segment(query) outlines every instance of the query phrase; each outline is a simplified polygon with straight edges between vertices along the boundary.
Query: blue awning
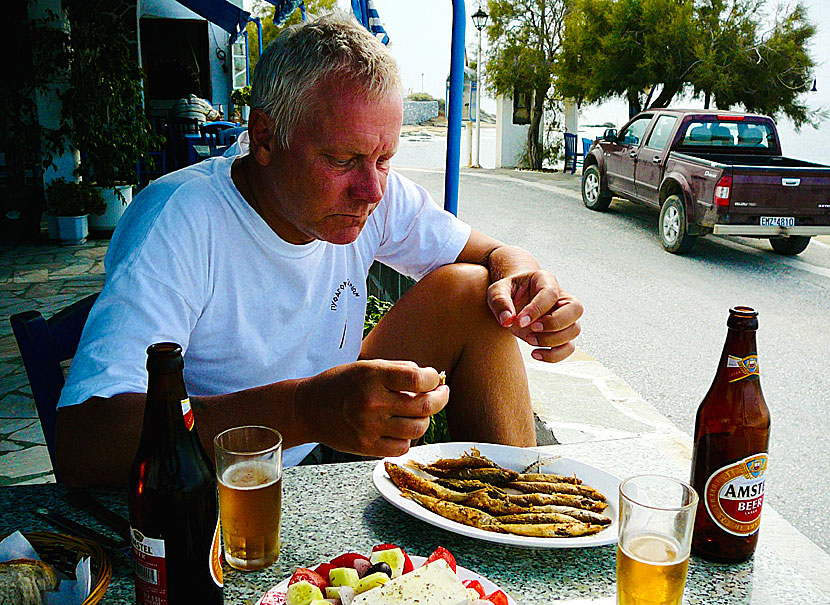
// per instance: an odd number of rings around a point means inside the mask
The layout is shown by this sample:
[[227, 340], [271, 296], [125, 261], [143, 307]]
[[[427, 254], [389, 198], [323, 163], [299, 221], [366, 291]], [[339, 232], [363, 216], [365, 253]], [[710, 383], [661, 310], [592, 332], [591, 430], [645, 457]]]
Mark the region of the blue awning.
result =
[[299, 7], [301, 11], [302, 21], [306, 20], [304, 0], [265, 0], [275, 6], [274, 16], [273, 20], [275, 25], [279, 25], [290, 17], [296, 10]]
[[247, 12], [225, 0], [176, 0], [181, 4], [185, 6], [197, 14], [220, 27], [231, 35], [231, 43], [233, 43], [241, 31], [243, 31], [250, 17], [250, 13]]
[[385, 45], [389, 43], [389, 37], [383, 27], [377, 11], [375, 8], [373, 0], [351, 0], [352, 10], [357, 20], [381, 41]]

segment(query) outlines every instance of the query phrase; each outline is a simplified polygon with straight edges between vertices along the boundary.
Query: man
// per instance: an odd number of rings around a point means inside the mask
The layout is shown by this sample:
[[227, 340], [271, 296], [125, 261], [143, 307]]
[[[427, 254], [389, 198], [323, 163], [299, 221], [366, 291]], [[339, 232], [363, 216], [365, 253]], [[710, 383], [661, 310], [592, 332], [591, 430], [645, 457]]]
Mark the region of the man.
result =
[[200, 122], [207, 122], [219, 120], [223, 117], [221, 112], [215, 109], [207, 100], [202, 98], [197, 94], [192, 93], [184, 97], [177, 100], [171, 109], [170, 114], [174, 120], [197, 120]]
[[[212, 159], [160, 178], [138, 196], [119, 223], [107, 253], [107, 282], [91, 313], [59, 403], [57, 437], [58, 476], [69, 485], [123, 485], [139, 436], [146, 387], [145, 348], [155, 341], [176, 341], [185, 350], [185, 378], [200, 436], [211, 454], [213, 436], [228, 427], [249, 424], [271, 425], [283, 433], [286, 465], [298, 463], [318, 442], [337, 451], [373, 456], [402, 455], [427, 429], [430, 416], [445, 407], [453, 438], [527, 446], [536, 444], [525, 369], [515, 337], [535, 345], [533, 357], [552, 363], [571, 354], [582, 309], [530, 255], [477, 232], [437, 206], [424, 190], [391, 170], [390, 163], [398, 145], [402, 114], [399, 74], [387, 50], [354, 21], [328, 17], [288, 29], [263, 53], [254, 76], [247, 155]], [[362, 342], [367, 271], [375, 258], [419, 279]], [[439, 370], [447, 372], [447, 385], [439, 385]]]

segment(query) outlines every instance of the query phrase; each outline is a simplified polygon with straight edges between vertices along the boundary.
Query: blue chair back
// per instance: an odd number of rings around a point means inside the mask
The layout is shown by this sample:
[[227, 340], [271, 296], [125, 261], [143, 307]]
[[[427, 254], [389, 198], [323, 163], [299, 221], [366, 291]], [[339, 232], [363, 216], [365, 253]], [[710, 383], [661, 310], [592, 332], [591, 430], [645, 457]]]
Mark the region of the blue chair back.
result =
[[47, 320], [37, 311], [32, 310], [12, 315], [10, 320], [29, 381], [52, 465], [56, 469], [54, 443], [58, 400], [65, 381], [61, 363], [74, 357], [82, 331], [90, 310], [98, 295], [97, 293], [88, 296], [64, 309]]
[[239, 135], [247, 130], [247, 126], [237, 126], [217, 131], [218, 144], [221, 146], [229, 146], [236, 142]]
[[219, 133], [227, 129], [236, 127], [236, 123], [221, 121], [215, 121], [213, 122], [207, 122], [200, 124], [199, 129], [202, 138], [203, 144], [209, 146], [211, 156], [217, 155], [217, 147], [222, 144], [219, 141]]
[[564, 172], [568, 172], [569, 169], [573, 175], [576, 171], [577, 160], [576, 143], [577, 138], [576, 134], [566, 132], [564, 135], [565, 151]]
[[583, 155], [583, 160], [587, 157], [588, 153], [593, 142], [592, 139], [583, 137], [582, 139]]

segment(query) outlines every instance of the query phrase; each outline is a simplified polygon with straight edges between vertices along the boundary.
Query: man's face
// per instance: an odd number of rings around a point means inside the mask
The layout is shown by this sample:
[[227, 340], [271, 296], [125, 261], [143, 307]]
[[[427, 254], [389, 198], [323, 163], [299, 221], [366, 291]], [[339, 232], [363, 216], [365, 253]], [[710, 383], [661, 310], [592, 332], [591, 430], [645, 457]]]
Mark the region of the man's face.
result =
[[402, 101], [398, 91], [379, 101], [368, 101], [363, 92], [350, 83], [328, 84], [324, 82], [312, 92], [312, 109], [307, 120], [296, 127], [287, 150], [275, 147], [271, 162], [264, 168], [274, 193], [263, 204], [273, 204], [276, 218], [272, 226], [283, 239], [291, 243], [302, 244], [318, 239], [337, 244], [347, 244], [355, 240], [384, 194], [391, 159], [397, 149], [402, 119]]

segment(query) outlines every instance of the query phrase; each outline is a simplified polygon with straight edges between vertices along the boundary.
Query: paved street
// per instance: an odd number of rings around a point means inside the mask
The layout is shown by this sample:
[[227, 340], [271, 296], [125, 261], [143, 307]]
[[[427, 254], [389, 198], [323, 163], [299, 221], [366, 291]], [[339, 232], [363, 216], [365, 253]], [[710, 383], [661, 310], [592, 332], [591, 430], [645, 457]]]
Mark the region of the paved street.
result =
[[[830, 551], [830, 506], [824, 496], [822, 469], [830, 466], [830, 449], [824, 446], [830, 376], [824, 370], [830, 360], [830, 304], [830, 247], [825, 237], [796, 258], [775, 256], [766, 240], [737, 240], [709, 236], [699, 240], [692, 255], [681, 257], [664, 252], [657, 236], [657, 212], [616, 200], [607, 214], [589, 212], [578, 199], [579, 174], [542, 176], [514, 171], [462, 170], [459, 215], [481, 231], [531, 250], [545, 265], [554, 269], [564, 287], [577, 295], [587, 307], [578, 346], [629, 384], [688, 437], [692, 435], [696, 408], [711, 384], [724, 341], [729, 307], [740, 304], [754, 306], [759, 312], [758, 346], [763, 390], [772, 415], [771, 464], [766, 496], [781, 514], [826, 551]], [[428, 188], [437, 199], [443, 199], [443, 171], [398, 169]]]

